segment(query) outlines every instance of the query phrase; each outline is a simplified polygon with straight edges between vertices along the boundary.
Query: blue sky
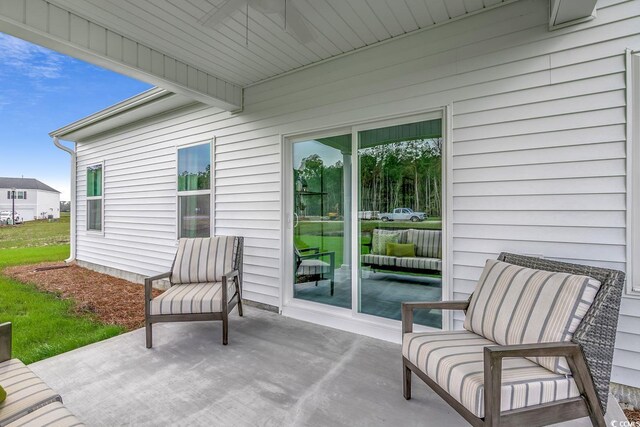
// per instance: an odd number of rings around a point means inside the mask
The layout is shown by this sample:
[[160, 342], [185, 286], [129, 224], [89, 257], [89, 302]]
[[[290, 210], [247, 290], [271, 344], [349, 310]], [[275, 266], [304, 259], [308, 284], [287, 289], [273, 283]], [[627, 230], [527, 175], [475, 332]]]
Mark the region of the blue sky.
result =
[[139, 93], [151, 87], [147, 84], [49, 50], [13, 37], [0, 32], [0, 176], [36, 178], [62, 192], [61, 200], [69, 200], [70, 190], [69, 186], [70, 156], [53, 145], [48, 133], [52, 131]]

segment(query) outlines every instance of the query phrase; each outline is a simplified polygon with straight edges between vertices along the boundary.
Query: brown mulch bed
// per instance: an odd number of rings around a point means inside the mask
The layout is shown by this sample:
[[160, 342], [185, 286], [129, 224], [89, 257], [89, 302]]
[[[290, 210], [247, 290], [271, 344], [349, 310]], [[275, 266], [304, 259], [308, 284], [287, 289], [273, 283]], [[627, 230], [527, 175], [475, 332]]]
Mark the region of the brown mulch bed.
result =
[[640, 423], [640, 410], [636, 409], [637, 410], [631, 410], [625, 409], [624, 412], [627, 418], [630, 422]]
[[[94, 313], [102, 323], [119, 325], [128, 330], [136, 329], [144, 325], [144, 286], [111, 276], [93, 271], [74, 265], [64, 268], [36, 272], [36, 268], [65, 265], [62, 263], [44, 263], [33, 265], [11, 267], [4, 270], [3, 274], [23, 282], [34, 284], [38, 289], [56, 294], [65, 299], [71, 299], [75, 301], [75, 310], [80, 313]], [[153, 296], [161, 295], [162, 291], [153, 289]]]

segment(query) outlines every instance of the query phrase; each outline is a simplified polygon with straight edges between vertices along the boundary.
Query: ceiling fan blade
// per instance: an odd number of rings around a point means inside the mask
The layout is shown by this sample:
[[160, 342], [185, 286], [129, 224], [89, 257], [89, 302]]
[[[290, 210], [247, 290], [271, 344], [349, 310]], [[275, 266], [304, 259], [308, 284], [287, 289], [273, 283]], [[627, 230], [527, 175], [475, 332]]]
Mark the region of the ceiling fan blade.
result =
[[211, 28], [215, 28], [223, 21], [239, 10], [241, 10], [247, 0], [225, 0], [219, 7], [215, 7], [200, 19], [198, 21], [201, 25], [206, 26]]
[[315, 39], [312, 28], [308, 25], [306, 20], [300, 11], [294, 6], [293, 2], [289, 0], [287, 3], [286, 14], [286, 31], [301, 43], [304, 44], [311, 42]]

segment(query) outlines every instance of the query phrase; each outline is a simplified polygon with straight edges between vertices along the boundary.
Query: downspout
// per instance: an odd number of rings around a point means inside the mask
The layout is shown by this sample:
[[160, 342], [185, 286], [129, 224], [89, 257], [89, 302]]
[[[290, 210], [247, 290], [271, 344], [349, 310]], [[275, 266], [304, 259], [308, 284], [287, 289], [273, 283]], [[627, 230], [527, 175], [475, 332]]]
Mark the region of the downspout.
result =
[[60, 143], [58, 137], [53, 136], [53, 142], [55, 146], [71, 155], [71, 166], [70, 177], [71, 190], [70, 201], [70, 257], [64, 261], [68, 263], [75, 261], [76, 256], [76, 151], [65, 146]]

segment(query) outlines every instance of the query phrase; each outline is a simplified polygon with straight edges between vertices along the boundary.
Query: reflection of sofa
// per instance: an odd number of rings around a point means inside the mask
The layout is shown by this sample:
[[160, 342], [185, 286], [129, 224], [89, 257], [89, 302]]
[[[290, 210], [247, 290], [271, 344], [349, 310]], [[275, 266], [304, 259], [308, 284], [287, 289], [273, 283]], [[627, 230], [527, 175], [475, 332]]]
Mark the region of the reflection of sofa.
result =
[[[374, 269], [414, 272], [437, 274], [441, 274], [442, 270], [442, 230], [410, 229], [401, 230], [379, 229], [375, 229], [372, 234], [372, 237], [368, 245], [370, 254], [362, 254], [361, 260], [362, 266], [368, 266]], [[376, 251], [376, 240], [380, 238], [380, 235], [388, 235], [390, 234], [397, 234], [397, 243], [413, 243], [415, 250], [415, 257], [403, 257], [389, 256], [382, 250]]]

